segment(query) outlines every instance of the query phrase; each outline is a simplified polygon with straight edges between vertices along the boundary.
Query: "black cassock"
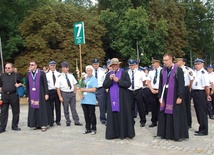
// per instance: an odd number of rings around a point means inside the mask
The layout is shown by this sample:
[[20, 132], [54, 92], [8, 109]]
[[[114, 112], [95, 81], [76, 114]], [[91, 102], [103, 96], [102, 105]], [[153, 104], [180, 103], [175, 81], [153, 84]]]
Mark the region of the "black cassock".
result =
[[[107, 96], [107, 118], [106, 135], [106, 139], [111, 139], [118, 138], [123, 139], [127, 137], [128, 138], [132, 138], [135, 136], [134, 125], [134, 121], [132, 116], [131, 107], [130, 97], [129, 96], [128, 89], [131, 85], [131, 82], [128, 74], [126, 71], [122, 71], [122, 74], [119, 83], [119, 95], [120, 107], [120, 111], [118, 112], [112, 112], [110, 98], [110, 91], [108, 91]], [[112, 85], [113, 81], [111, 80], [110, 79], [110, 73], [108, 73], [104, 81], [103, 86], [105, 89], [109, 89]]]
[[[186, 112], [186, 111], [183, 99], [184, 87], [184, 74], [181, 68], [179, 66], [176, 71], [174, 77], [175, 80], [174, 95], [173, 114], [166, 114], [164, 110], [163, 111], [159, 111], [158, 123], [157, 136], [159, 136], [164, 139], [168, 139], [175, 140], [185, 139], [189, 138], [188, 127]], [[161, 72], [160, 78], [159, 89], [159, 93], [158, 95], [160, 99], [163, 89], [162, 82], [163, 84], [162, 78], [163, 80], [163, 75]], [[176, 104], [176, 101], [178, 97], [182, 98], [182, 103], [180, 104]], [[166, 88], [164, 95], [164, 100], [166, 100], [167, 94], [167, 90]]]
[[[45, 94], [48, 94], [48, 88], [46, 76], [44, 72], [42, 71], [40, 71], [41, 75], [40, 73], [40, 93], [39, 108], [37, 109], [31, 107], [30, 100], [30, 96], [28, 74], [26, 78], [27, 79], [26, 84], [26, 96], [29, 97], [28, 106], [28, 127], [40, 127], [50, 125], [50, 120], [49, 116], [50, 108], [47, 103], [48, 101], [45, 100]], [[27, 73], [30, 74], [31, 74], [31, 72]]]

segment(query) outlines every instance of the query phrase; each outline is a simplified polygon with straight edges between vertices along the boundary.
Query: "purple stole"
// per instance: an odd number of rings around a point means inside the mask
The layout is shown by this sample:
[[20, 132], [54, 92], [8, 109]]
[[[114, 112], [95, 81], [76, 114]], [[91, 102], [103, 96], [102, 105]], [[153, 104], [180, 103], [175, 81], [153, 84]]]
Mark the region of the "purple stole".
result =
[[39, 107], [40, 90], [40, 72], [41, 72], [38, 68], [33, 76], [32, 70], [28, 75], [29, 85], [29, 91], [30, 95], [29, 97], [30, 103], [32, 108], [38, 109]]
[[[167, 74], [167, 67], [164, 67], [163, 72], [163, 77], [162, 86], [163, 88], [165, 84], [166, 86], [167, 79], [169, 75], [168, 89], [167, 93], [166, 104], [164, 98], [163, 100], [164, 106], [162, 107], [160, 107], [160, 111], [166, 110], [165, 111], [165, 113], [168, 114], [173, 114], [173, 110], [174, 98], [174, 92], [175, 80], [174, 75], [175, 77], [175, 73], [177, 69], [177, 65], [175, 63], [170, 72], [170, 73]], [[162, 90], [165, 91], [165, 90], [166, 89]], [[164, 93], [163, 91], [162, 93]]]
[[[119, 87], [117, 82], [113, 81], [113, 83], [111, 87], [110, 88], [110, 97], [112, 112], [119, 112], [120, 110], [119, 94]], [[120, 79], [122, 74], [122, 69], [117, 69], [119, 70], [115, 73], [115, 71], [111, 71], [110, 74], [115, 74], [115, 76]]]

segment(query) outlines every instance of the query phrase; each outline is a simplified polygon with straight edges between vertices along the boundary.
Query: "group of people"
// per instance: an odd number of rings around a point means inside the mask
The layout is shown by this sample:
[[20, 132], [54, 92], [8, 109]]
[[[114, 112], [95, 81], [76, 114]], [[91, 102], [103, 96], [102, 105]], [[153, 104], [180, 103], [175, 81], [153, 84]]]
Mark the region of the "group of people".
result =
[[[69, 73], [69, 65], [66, 61], [61, 63], [62, 73], [56, 72], [56, 61], [49, 61], [49, 71], [45, 73], [41, 70], [37, 68], [36, 62], [31, 61], [29, 65], [29, 71], [27, 75], [26, 86], [26, 96], [29, 104], [28, 119], [28, 127], [41, 130], [46, 132], [48, 126], [53, 126], [54, 123], [61, 126], [61, 103], [62, 103], [67, 126], [71, 125], [69, 110], [70, 107], [75, 126], [76, 125], [81, 126], [76, 108], [76, 93], [80, 94], [81, 100], [80, 102], [83, 110], [85, 121], [85, 129], [84, 134], [90, 134], [95, 135], [97, 131], [96, 127], [97, 123], [95, 112], [96, 101], [98, 102], [100, 115], [99, 119], [102, 124], [106, 125], [106, 139], [120, 138], [121, 139], [135, 137], [135, 119], [138, 112], [140, 119], [140, 127], [144, 127], [146, 123], [146, 115], [151, 111], [151, 123], [148, 127], [157, 127], [157, 136], [166, 139], [178, 141], [189, 138], [188, 129], [192, 127], [191, 106], [191, 99], [193, 99], [194, 106], [199, 125], [199, 129], [195, 133], [196, 136], [208, 135], [208, 116], [213, 120], [214, 82], [214, 76], [211, 64], [208, 68], [208, 73], [204, 67], [204, 61], [201, 59], [194, 60], [195, 70], [185, 66], [185, 58], [175, 58], [170, 54], [166, 53], [163, 57], [164, 66], [162, 68], [160, 59], [152, 58], [151, 62], [153, 69], [148, 72], [148, 68], [140, 68], [137, 60], [133, 59], [128, 60], [128, 69], [124, 69], [120, 67], [121, 62], [116, 58], [107, 61], [106, 69], [99, 67], [99, 59], [92, 60], [92, 65], [86, 65], [86, 73], [82, 78], [81, 82], [77, 86], [77, 81], [72, 74]], [[21, 130], [18, 126], [19, 118], [19, 99], [16, 93], [16, 88], [22, 84], [19, 74], [12, 71], [12, 64], [8, 62], [5, 66], [5, 73], [1, 74], [0, 82], [3, 104], [1, 108], [0, 128], [0, 132], [5, 132], [8, 116], [8, 112], [9, 104], [11, 104], [13, 115], [12, 126], [12, 130], [20, 131]], [[54, 110], [55, 109], [56, 116], [54, 119]]]

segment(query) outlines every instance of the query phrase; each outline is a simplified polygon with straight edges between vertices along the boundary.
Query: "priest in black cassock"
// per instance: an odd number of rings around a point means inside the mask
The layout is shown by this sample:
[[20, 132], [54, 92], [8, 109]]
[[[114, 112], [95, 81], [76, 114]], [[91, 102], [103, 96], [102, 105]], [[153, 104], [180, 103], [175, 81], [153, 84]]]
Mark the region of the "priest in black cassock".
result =
[[127, 138], [132, 138], [135, 136], [134, 123], [131, 110], [131, 102], [129, 96], [128, 89], [131, 85], [131, 82], [128, 73], [120, 68], [120, 63], [118, 59], [117, 58], [113, 58], [112, 60], [111, 58], [110, 66], [111, 66], [113, 70], [108, 73], [104, 81], [103, 86], [106, 89], [108, 89], [107, 106], [107, 118], [106, 135], [106, 139], [113, 139], [118, 138], [122, 139]]
[[164, 67], [160, 75], [159, 88], [158, 95], [160, 103], [160, 110], [159, 114], [158, 123], [157, 136], [159, 136], [163, 139], [169, 139], [177, 141], [181, 141], [181, 140], [189, 138], [188, 127], [186, 113], [185, 106], [183, 101], [184, 85], [184, 74], [181, 68], [177, 66], [177, 65], [173, 63], [173, 58], [171, 54], [165, 54], [163, 57]]
[[27, 75], [26, 90], [26, 94], [28, 102], [29, 107], [28, 110], [28, 127], [36, 129], [41, 129], [43, 132], [47, 130], [47, 126], [51, 124], [50, 123], [48, 117], [48, 107], [47, 101], [49, 96], [48, 95], [48, 88], [46, 76], [44, 72], [42, 70], [38, 69], [37, 68], [37, 64], [33, 61], [31, 61], [29, 65], [29, 71]]

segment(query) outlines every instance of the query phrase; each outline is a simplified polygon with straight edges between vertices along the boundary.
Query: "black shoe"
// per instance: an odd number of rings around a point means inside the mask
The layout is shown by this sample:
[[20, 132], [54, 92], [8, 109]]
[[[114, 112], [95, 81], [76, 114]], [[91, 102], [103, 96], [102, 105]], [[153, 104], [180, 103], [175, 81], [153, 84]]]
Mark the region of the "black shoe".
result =
[[70, 125], [70, 123], [66, 123], [66, 126], [69, 127]]
[[106, 124], [106, 120], [101, 120], [101, 123], [105, 125]]
[[91, 130], [86, 130], [82, 133], [85, 134], [91, 133]]
[[83, 125], [79, 122], [75, 123], [76, 126], [81, 126]]
[[56, 122], [56, 123], [59, 127], [61, 124], [60, 122]]
[[22, 129], [18, 127], [14, 127], [14, 128], [11, 129], [15, 131], [20, 131]]
[[144, 127], [146, 125], [143, 123], [141, 123], [140, 127]]
[[6, 132], [6, 130], [0, 130], [0, 133]]
[[152, 124], [148, 126], [150, 127], [156, 127], [157, 125], [157, 123], [152, 123]]
[[195, 136], [205, 136], [207, 134], [199, 133], [201, 132], [197, 133], [196, 132]]
[[50, 124], [51, 128], [53, 125], [54, 124]]
[[188, 125], [188, 129], [191, 129], [193, 127], [189, 126]]
[[195, 131], [195, 133], [200, 133], [200, 131]]
[[181, 142], [183, 140], [181, 139], [175, 139], [176, 142]]
[[213, 115], [209, 115], [209, 118], [213, 120], [214, 118], [214, 116]]

